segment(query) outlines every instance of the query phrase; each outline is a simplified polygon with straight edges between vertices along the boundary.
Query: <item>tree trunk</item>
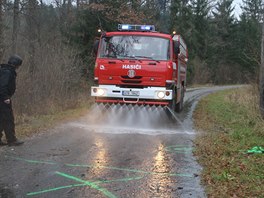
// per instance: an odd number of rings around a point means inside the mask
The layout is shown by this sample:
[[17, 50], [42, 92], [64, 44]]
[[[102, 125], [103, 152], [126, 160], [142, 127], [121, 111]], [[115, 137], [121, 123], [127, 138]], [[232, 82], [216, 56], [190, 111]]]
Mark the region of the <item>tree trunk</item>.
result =
[[2, 11], [3, 4], [3, 0], [0, 0], [0, 60], [1, 62], [3, 57], [4, 51], [4, 38], [3, 31], [4, 33], [3, 22], [3, 9]]
[[32, 77], [35, 69], [36, 64], [35, 59], [36, 58], [35, 56], [37, 37], [37, 32], [36, 34], [37, 29], [35, 21], [36, 19], [36, 14], [37, 4], [36, 0], [29, 0], [28, 3], [27, 16], [26, 20], [27, 22], [27, 26], [29, 49], [29, 72], [31, 77]]
[[260, 91], [260, 111], [263, 118], [264, 118], [264, 20], [262, 23], [262, 34], [261, 51], [261, 58], [260, 75], [259, 85]]
[[76, 0], [77, 11], [78, 9], [79, 11], [80, 4], [80, 0]]
[[13, 25], [12, 40], [12, 49], [13, 53], [16, 53], [17, 51], [17, 38], [19, 26], [19, 0], [14, 0], [13, 16]]
[[68, 0], [67, 9], [67, 21], [70, 22], [71, 18], [71, 12], [72, 4], [72, 0]]

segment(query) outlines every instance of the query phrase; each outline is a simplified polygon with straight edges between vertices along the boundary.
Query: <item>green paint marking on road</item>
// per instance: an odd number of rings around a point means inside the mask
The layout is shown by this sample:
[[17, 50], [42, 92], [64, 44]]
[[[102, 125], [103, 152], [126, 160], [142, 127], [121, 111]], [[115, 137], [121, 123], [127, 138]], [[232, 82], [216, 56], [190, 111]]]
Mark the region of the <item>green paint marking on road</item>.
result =
[[101, 187], [97, 185], [95, 184], [97, 183], [86, 181], [81, 179], [67, 174], [61, 172], [57, 172], [55, 173], [66, 178], [77, 181], [78, 182], [84, 183], [85, 184], [101, 192], [106, 196], [110, 198], [116, 198], [116, 196], [106, 189]]
[[[192, 174], [188, 174], [170, 173], [165, 173], [153, 172], [145, 171], [134, 169], [121, 168], [115, 167], [106, 166], [94, 165], [89, 165], [71, 164], [64, 164], [65, 166], [76, 167], [81, 167], [98, 168], [102, 168], [106, 169], [117, 170], [129, 172], [140, 173], [156, 175], [171, 176], [188, 177], [193, 177], [193, 175]], [[15, 159], [25, 161], [31, 163], [35, 163], [46, 164], [55, 165], [59, 163], [51, 162], [39, 161], [35, 160], [31, 160], [15, 157], [9, 157]]]
[[141, 173], [148, 174], [157, 175], [172, 176], [189, 177], [193, 177], [193, 175], [191, 174], [186, 174], [170, 173], [166, 173], [152, 172], [144, 171], [135, 169], [131, 169], [121, 168], [105, 166], [96, 165], [92, 166], [94, 165], [87, 165], [71, 164], [66, 164], [66, 166], [75, 167], [81, 167], [98, 168], [102, 168], [116, 170], [124, 171], [129, 172]]
[[69, 188], [83, 186], [87, 186], [87, 184], [76, 184], [72, 185], [64, 186], [53, 188], [48, 189], [36, 192], [27, 193], [27, 196], [32, 196], [45, 193], [59, 190], [67, 188]]
[[[37, 192], [33, 192], [27, 193], [27, 196], [32, 196], [45, 193], [59, 190], [67, 188], [70, 188], [84, 186], [88, 186], [101, 192], [106, 196], [109, 198], [117, 198], [116, 196], [106, 189], [99, 186], [97, 184], [105, 183], [120, 182], [124, 181], [125, 182], [142, 179], [145, 176], [133, 177], [126, 178], [111, 180], [99, 181], [89, 182], [91, 181], [86, 181], [76, 177], [61, 172], [57, 172], [55, 173], [66, 178], [79, 182], [81, 182], [81, 184], [75, 184], [53, 188], [42, 190]], [[190, 174], [186, 174], [168, 173], [152, 172], [134, 169], [122, 168], [108, 166], [92, 165], [70, 164], [64, 164], [65, 166], [74, 167], [85, 167], [96, 168], [109, 169], [122, 171], [147, 174], [155, 175], [170, 176], [191, 177], [194, 175]], [[16, 157], [8, 156], [4, 156], [7, 157], [18, 160], [28, 162], [28, 163], [41, 164], [57, 165], [60, 163], [53, 162], [34, 160], [30, 160], [22, 158]], [[177, 146], [170, 146], [165, 148], [165, 150], [170, 151], [174, 151], [181, 152], [190, 151], [193, 149], [191, 148], [181, 147]]]
[[183, 154], [189, 152], [190, 152], [194, 149], [191, 147], [186, 147], [182, 145], [174, 145], [166, 147], [165, 146], [165, 150], [170, 152], [183, 153]]
[[143, 178], [143, 176], [139, 176], [141, 177], [133, 177], [118, 179], [113, 180], [109, 180], [94, 182], [95, 183], [107, 183], [118, 182], [122, 182], [122, 181], [126, 182], [135, 180], [139, 180]]
[[[31, 196], [45, 193], [59, 190], [67, 188], [70, 188], [84, 186], [89, 186], [86, 184], [74, 184], [72, 185], [64, 186], [48, 189], [36, 192], [32, 192], [27, 194], [29, 196]], [[112, 180], [98, 181], [92, 182], [98, 184], [102, 183], [106, 183], [119, 182], [126, 181], [124, 182], [130, 181], [142, 179], [144, 177], [129, 177], [131, 178], [127, 178]]]
[[[27, 196], [32, 196], [41, 194], [45, 193], [59, 190], [69, 188], [85, 186], [89, 186], [86, 184], [74, 184], [72, 185], [62, 186], [60, 187], [52, 188], [40, 191], [28, 193]], [[125, 178], [112, 180], [98, 181], [92, 182], [97, 184], [104, 183], [121, 182], [126, 182], [135, 180], [139, 180], [143, 178], [144, 177], [128, 177], [130, 178]]]

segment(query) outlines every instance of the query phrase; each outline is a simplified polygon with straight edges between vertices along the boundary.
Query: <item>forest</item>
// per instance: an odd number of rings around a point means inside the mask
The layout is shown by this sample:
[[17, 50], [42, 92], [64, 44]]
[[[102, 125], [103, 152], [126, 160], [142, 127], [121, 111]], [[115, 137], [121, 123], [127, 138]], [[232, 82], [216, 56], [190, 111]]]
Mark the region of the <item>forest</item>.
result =
[[81, 102], [89, 99], [90, 92], [89, 88], [93, 81], [94, 58], [92, 51], [94, 41], [98, 34], [98, 27], [104, 31], [117, 31], [117, 25], [122, 23], [137, 24], [153, 24], [159, 32], [171, 33], [174, 31], [183, 36], [187, 44], [189, 52], [188, 73], [188, 86], [199, 84], [231, 84], [254, 83], [258, 82], [261, 52], [261, 36], [263, 12], [264, 5], [263, 0], [242, 0], [240, 17], [235, 15], [233, 0], [75, 0], [54, 0], [49, 2], [41, 0], [0, 0], [0, 57], [1, 63], [5, 63], [10, 54], [19, 54], [23, 59], [23, 66], [18, 70], [17, 89], [14, 102], [17, 115], [27, 114], [31, 115], [48, 113], [55, 110], [75, 107]]

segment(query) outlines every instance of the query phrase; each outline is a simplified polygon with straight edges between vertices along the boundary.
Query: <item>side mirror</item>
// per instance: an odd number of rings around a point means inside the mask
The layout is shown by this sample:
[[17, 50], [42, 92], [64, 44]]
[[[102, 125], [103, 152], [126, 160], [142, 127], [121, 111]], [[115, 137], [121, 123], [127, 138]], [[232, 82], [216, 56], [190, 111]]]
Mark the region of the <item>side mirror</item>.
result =
[[94, 42], [93, 47], [93, 55], [96, 56], [98, 52], [99, 45], [99, 41], [97, 38]]

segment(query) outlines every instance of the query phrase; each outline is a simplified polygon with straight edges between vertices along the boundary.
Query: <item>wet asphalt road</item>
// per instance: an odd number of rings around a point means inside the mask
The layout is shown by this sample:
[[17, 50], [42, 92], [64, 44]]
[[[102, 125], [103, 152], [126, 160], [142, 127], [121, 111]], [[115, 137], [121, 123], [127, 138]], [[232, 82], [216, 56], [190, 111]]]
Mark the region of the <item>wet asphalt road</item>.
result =
[[107, 111], [99, 111], [100, 106], [95, 106], [91, 108], [88, 115], [78, 120], [60, 125], [51, 130], [42, 133], [27, 140], [23, 146], [15, 147], [0, 147], [0, 198], [24, 197], [63, 198], [73, 197], [110, 198], [139, 198], [160, 197], [169, 198], [173, 197], [188, 198], [206, 197], [203, 188], [200, 183], [200, 175], [201, 168], [197, 163], [192, 153], [195, 134], [192, 123], [192, 113], [199, 99], [206, 94], [222, 89], [222, 87], [191, 89], [186, 94], [184, 111], [169, 121], [165, 109], [146, 107], [142, 108], [134, 107], [109, 107]]

